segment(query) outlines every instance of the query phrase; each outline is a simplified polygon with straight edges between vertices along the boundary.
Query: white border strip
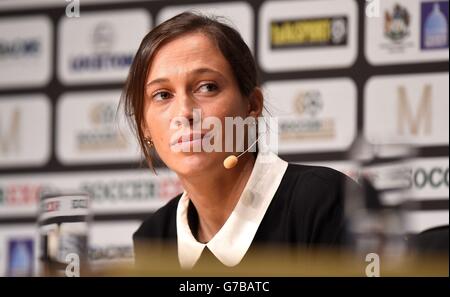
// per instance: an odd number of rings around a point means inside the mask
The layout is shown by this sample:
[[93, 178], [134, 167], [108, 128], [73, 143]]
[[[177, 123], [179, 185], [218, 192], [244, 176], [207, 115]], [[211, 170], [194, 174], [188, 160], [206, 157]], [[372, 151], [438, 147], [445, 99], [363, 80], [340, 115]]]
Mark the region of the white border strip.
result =
[[[38, 0], [40, 1], [32, 0], [0, 0], [0, 11], [21, 10], [27, 10], [43, 8], [64, 7], [71, 2], [64, 0]], [[128, 3], [124, 0], [79, 0], [81, 9], [85, 5], [97, 5], [117, 3]], [[133, 2], [143, 2], [154, 1], [156, 0], [133, 0]]]

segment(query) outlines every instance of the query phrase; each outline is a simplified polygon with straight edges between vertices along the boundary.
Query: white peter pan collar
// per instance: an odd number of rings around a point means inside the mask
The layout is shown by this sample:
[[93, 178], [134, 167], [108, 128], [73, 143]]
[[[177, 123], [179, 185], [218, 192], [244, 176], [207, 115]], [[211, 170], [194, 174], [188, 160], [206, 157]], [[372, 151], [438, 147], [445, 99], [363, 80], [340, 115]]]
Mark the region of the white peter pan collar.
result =
[[209, 242], [205, 244], [197, 241], [193, 235], [189, 226], [188, 219], [188, 214], [189, 198], [185, 190], [178, 202], [176, 223], [177, 231], [177, 236], [178, 256], [181, 267], [189, 269], [194, 266], [200, 257], [205, 245], [217, 259], [225, 265], [231, 267], [237, 265], [243, 258], [251, 244], [259, 226], [273, 197], [281, 182], [283, 176], [287, 168], [288, 163], [280, 158], [272, 152], [264, 153], [259, 152], [251, 174], [235, 208], [223, 226]]

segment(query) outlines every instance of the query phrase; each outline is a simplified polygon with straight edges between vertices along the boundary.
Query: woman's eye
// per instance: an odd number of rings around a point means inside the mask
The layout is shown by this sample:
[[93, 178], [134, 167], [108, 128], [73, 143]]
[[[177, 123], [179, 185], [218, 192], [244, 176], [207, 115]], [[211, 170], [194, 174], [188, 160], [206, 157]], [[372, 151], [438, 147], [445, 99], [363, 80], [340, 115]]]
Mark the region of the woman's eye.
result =
[[202, 85], [201, 85], [198, 90], [201, 92], [213, 92], [217, 90], [218, 88], [218, 86], [216, 84], [212, 83], [206, 83]]
[[159, 101], [169, 99], [171, 96], [172, 95], [168, 92], [164, 91], [160, 91], [153, 95], [153, 99]]

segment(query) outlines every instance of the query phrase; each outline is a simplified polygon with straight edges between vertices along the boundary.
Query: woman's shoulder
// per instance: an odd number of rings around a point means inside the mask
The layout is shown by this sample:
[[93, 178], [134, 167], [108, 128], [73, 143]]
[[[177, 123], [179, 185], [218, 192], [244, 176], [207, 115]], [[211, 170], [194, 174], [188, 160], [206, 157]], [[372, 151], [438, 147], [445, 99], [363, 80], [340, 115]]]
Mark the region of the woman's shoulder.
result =
[[[337, 170], [328, 167], [296, 164], [289, 163], [289, 164], [279, 188], [277, 198], [273, 203], [272, 210], [281, 210], [278, 212], [285, 217], [287, 221], [286, 228], [291, 232], [288, 234], [296, 234], [295, 240], [299, 242], [314, 245], [339, 245], [344, 243], [346, 239], [347, 229], [345, 218], [345, 203], [350, 187], [356, 184], [353, 180]], [[281, 216], [274, 211], [271, 212], [273, 217]]]
[[289, 163], [281, 184], [279, 190], [283, 197], [296, 205], [301, 209], [311, 209], [311, 207], [319, 209], [323, 209], [323, 207], [343, 204], [346, 196], [351, 191], [359, 187], [351, 178], [339, 171], [328, 167]]
[[286, 178], [295, 180], [298, 182], [308, 182], [310, 186], [313, 182], [322, 185], [335, 186], [339, 185], [344, 182], [352, 182], [352, 180], [346, 175], [341, 172], [329, 167], [312, 165], [297, 164], [293, 163], [289, 163], [285, 175]]
[[136, 232], [134, 233], [133, 238], [134, 240], [139, 239], [168, 239], [176, 235], [176, 216], [177, 206], [182, 194], [181, 193], [167, 202], [164, 206], [160, 208], [155, 212], [148, 216], [142, 223]]

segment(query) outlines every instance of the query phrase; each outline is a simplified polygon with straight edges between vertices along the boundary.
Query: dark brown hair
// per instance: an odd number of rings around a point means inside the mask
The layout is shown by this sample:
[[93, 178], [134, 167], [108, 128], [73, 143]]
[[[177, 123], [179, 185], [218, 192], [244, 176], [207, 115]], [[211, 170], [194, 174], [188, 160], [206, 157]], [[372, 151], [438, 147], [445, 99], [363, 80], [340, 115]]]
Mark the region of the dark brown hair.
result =
[[145, 143], [143, 126], [145, 121], [144, 114], [145, 85], [150, 64], [155, 53], [162, 45], [184, 34], [196, 32], [200, 32], [206, 35], [216, 44], [223, 55], [230, 65], [242, 95], [246, 97], [250, 96], [255, 88], [259, 86], [259, 79], [256, 64], [248, 47], [240, 35], [236, 30], [220, 21], [218, 17], [209, 17], [190, 12], [184, 12], [162, 23], [150, 31], [143, 39], [132, 63], [121, 97], [121, 104], [123, 104], [126, 115], [130, 122], [138, 138], [140, 146], [150, 167], [153, 167], [151, 155]]

